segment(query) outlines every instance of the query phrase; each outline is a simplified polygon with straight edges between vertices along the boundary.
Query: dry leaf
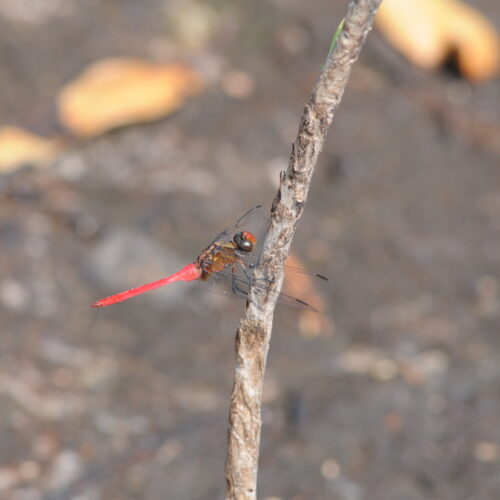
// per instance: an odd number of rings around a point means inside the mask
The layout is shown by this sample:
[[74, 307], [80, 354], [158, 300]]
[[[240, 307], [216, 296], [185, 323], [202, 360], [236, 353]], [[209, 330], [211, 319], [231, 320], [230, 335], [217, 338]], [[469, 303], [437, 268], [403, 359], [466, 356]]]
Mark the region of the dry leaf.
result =
[[58, 139], [45, 139], [23, 129], [15, 127], [0, 127], [0, 173], [9, 173], [27, 164], [45, 166], [55, 159], [62, 149], [62, 142]]
[[450, 31], [453, 44], [457, 52], [457, 61], [459, 69], [466, 78], [473, 81], [479, 81], [494, 77], [498, 72], [500, 61], [500, 39], [494, 26], [480, 13], [468, 5], [454, 1], [454, 15], [449, 19]]
[[[315, 288], [314, 280], [308, 274], [294, 273], [291, 270], [285, 274], [282, 290], [284, 293], [303, 298], [320, 312], [318, 313], [306, 310], [300, 311], [299, 324], [300, 333], [305, 337], [313, 337], [330, 334], [333, 330], [333, 324], [329, 318], [324, 314], [325, 306], [325, 299], [318, 294], [319, 291]], [[286, 261], [286, 265], [292, 268], [304, 269], [301, 261], [291, 252]]]
[[75, 135], [84, 137], [95, 136], [113, 128], [133, 123], [155, 120], [178, 110], [183, 104], [187, 96], [199, 93], [203, 87], [202, 79], [195, 71], [188, 67], [180, 64], [162, 65], [122, 58], [115, 58], [100, 61], [92, 65], [77, 79], [63, 88], [58, 98], [58, 105], [61, 122]]
[[456, 57], [458, 67], [465, 78], [474, 81], [484, 80], [497, 75], [499, 64], [499, 38], [495, 28], [484, 16], [471, 7], [457, 0], [384, 0], [377, 16], [377, 24], [387, 39], [414, 64], [426, 68], [435, 68], [445, 62], [450, 55]]

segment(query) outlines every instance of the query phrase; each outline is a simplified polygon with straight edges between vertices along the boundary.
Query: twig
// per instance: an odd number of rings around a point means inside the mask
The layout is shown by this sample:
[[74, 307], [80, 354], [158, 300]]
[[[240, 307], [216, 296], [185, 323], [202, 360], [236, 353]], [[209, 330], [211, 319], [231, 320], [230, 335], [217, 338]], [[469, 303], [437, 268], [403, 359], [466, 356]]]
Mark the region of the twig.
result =
[[329, 54], [318, 81], [305, 108], [287, 170], [281, 173], [279, 190], [273, 204], [269, 228], [263, 247], [262, 262], [256, 272], [256, 278], [264, 276], [270, 279], [271, 285], [266, 289], [259, 288], [251, 291], [245, 315], [241, 320], [236, 336], [236, 358], [235, 379], [230, 402], [228, 441], [226, 464], [226, 500], [252, 500], [256, 498], [256, 487], [261, 421], [261, 399], [265, 367], [271, 333], [274, 308], [283, 279], [283, 268], [298, 221], [303, 211], [312, 175], [317, 158], [321, 150], [335, 111], [340, 101], [353, 65], [372, 26], [375, 13], [382, 0], [352, 0], [349, 6], [342, 31], [333, 50]]

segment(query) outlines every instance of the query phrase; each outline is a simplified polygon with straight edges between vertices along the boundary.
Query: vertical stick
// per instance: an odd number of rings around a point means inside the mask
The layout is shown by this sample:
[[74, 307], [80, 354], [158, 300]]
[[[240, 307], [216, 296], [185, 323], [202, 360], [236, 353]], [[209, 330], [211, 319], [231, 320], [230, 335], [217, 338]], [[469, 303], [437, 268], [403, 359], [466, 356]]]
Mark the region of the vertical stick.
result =
[[256, 271], [257, 276], [270, 278], [269, 289], [252, 290], [245, 314], [240, 323], [236, 336], [236, 359], [235, 378], [230, 403], [228, 441], [226, 464], [226, 500], [256, 500], [257, 473], [261, 424], [261, 401], [265, 367], [270, 340], [275, 303], [283, 280], [283, 268], [298, 221], [303, 211], [316, 161], [324, 142], [335, 111], [341, 99], [353, 65], [358, 57], [366, 37], [372, 26], [375, 13], [382, 0], [352, 0], [349, 6], [342, 31], [334, 47], [330, 52], [302, 117], [287, 170], [281, 173], [279, 189], [273, 204], [269, 230], [266, 237], [262, 254], [262, 263]]

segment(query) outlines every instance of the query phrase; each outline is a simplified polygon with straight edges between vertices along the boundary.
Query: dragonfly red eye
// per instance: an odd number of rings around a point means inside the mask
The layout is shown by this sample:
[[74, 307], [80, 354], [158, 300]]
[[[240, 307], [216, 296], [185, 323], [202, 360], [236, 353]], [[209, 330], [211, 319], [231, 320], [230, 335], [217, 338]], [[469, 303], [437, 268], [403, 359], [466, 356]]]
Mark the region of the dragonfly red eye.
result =
[[251, 252], [254, 248], [256, 241], [256, 239], [252, 233], [245, 231], [243, 231], [236, 234], [233, 239], [239, 250], [247, 252]]

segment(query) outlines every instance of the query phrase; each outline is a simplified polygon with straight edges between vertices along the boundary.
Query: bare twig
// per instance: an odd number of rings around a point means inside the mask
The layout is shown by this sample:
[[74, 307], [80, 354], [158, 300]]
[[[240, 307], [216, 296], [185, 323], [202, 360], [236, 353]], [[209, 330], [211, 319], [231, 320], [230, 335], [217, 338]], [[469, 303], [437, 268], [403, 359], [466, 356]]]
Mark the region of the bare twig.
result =
[[343, 28], [335, 47], [329, 54], [318, 81], [305, 108], [287, 170], [281, 173], [280, 187], [273, 204], [269, 228], [264, 244], [261, 264], [256, 273], [271, 279], [272, 283], [267, 290], [252, 290], [245, 315], [242, 319], [236, 335], [236, 357], [235, 380], [230, 402], [228, 442], [226, 465], [226, 500], [256, 499], [256, 484], [261, 422], [261, 399], [264, 373], [270, 338], [275, 304], [283, 278], [283, 268], [298, 221], [304, 209], [312, 173], [337, 107], [340, 101], [353, 65], [372, 26], [374, 16], [381, 0], [354, 0], [350, 3]]

